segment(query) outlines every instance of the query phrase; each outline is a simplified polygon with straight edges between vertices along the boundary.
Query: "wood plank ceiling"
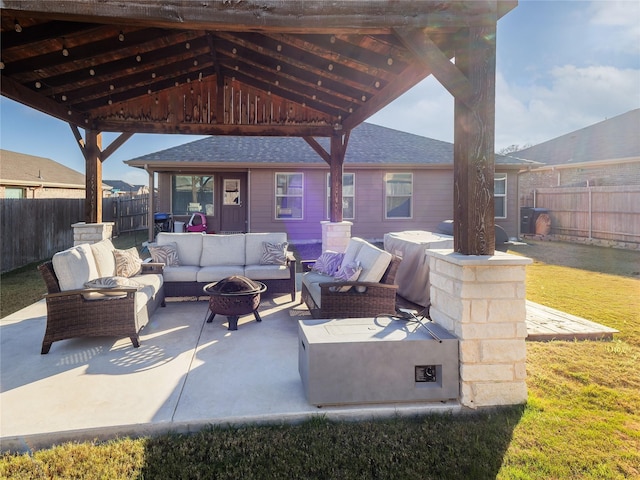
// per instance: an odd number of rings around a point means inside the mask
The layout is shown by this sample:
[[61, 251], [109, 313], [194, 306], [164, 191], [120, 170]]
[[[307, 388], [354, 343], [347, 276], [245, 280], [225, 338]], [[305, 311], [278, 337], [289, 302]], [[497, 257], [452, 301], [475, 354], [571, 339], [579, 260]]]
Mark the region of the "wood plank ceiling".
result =
[[171, 1], [100, 2], [83, 0], [55, 2], [2, 0], [1, 31], [1, 93], [8, 97], [81, 128], [102, 132], [311, 136], [330, 136], [337, 130], [349, 131], [433, 72], [419, 49], [407, 44], [412, 37], [427, 38], [434, 54], [452, 59], [457, 31], [471, 24], [494, 20], [514, 7], [514, 2], [476, 1], [464, 2], [397, 2], [387, 1], [356, 2], [204, 1], [199, 2]]

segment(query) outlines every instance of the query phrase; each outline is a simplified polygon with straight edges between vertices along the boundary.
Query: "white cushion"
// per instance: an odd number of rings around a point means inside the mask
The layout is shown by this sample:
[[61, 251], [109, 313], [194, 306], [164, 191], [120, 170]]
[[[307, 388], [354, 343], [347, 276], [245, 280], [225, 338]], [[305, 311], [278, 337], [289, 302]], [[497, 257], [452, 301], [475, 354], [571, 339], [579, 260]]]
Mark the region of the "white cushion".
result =
[[209, 283], [219, 281], [225, 278], [236, 275], [241, 276], [244, 274], [244, 269], [242, 265], [220, 265], [216, 266], [201, 267], [197, 273], [196, 278], [197, 281], [203, 283]]
[[98, 278], [100, 276], [89, 244], [81, 244], [61, 252], [56, 253], [52, 258], [52, 262], [55, 273], [62, 291], [80, 289], [84, 288], [85, 282]]
[[362, 271], [357, 281], [368, 282], [372, 282], [376, 283], [380, 281], [391, 261], [392, 257], [390, 253], [380, 249], [368, 243], [362, 245], [356, 257], [356, 262], [358, 262], [362, 268]]
[[302, 277], [302, 283], [309, 287], [313, 284], [317, 284], [325, 282], [333, 282], [335, 277], [324, 274], [319, 272], [311, 271], [303, 274]]
[[340, 266], [341, 268], [347, 265], [356, 261], [356, 257], [359, 251], [363, 245], [369, 243], [364, 240], [360, 238], [356, 237], [352, 237], [349, 241], [346, 249]]
[[164, 282], [195, 282], [199, 271], [201, 267], [197, 266], [182, 266], [174, 267], [166, 266], [163, 270], [163, 276]]
[[89, 245], [95, 261], [99, 276], [102, 277], [108, 277], [115, 276], [116, 268], [115, 258], [113, 252], [115, 248], [110, 239], [104, 239], [99, 242]]
[[163, 284], [163, 274], [140, 274], [133, 278], [135, 281], [144, 286], [149, 286], [153, 288], [154, 294], [159, 291]]
[[200, 266], [211, 266], [230, 265], [243, 266], [245, 263], [245, 234], [239, 234], [219, 235], [205, 235], [203, 239], [202, 255], [200, 261]]
[[273, 232], [271, 233], [249, 233], [245, 234], [246, 257], [245, 261], [245, 265], [260, 265], [263, 251], [262, 242], [275, 243], [282, 243], [287, 242], [287, 234], [284, 232]]
[[176, 243], [178, 252], [178, 260], [180, 265], [199, 266], [202, 253], [202, 249], [204, 234], [200, 233], [182, 233], [160, 232], [157, 236], [156, 241], [157, 245], [166, 245], [172, 243]]
[[282, 279], [289, 279], [289, 267], [281, 265], [247, 265], [244, 269], [244, 276], [250, 279], [257, 280]]

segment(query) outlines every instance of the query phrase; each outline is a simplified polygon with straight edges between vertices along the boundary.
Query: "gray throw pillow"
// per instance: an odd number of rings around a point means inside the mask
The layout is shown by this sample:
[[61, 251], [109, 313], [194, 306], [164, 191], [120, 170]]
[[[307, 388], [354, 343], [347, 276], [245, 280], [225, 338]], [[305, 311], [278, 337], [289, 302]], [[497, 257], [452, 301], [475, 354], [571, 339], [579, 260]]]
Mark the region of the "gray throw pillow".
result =
[[262, 254], [260, 264], [269, 265], [286, 265], [286, 251], [288, 246], [288, 242], [276, 243], [262, 242]]

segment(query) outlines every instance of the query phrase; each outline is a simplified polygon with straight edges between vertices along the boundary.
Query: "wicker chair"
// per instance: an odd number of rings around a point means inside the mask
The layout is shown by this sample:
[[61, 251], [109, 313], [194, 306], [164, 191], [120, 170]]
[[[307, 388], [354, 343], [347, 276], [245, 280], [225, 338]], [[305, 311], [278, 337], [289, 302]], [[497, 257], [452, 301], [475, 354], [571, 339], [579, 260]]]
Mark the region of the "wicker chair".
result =
[[[394, 284], [396, 274], [401, 258], [394, 255], [391, 261], [379, 283], [353, 281], [349, 282], [335, 282], [335, 281], [320, 283], [321, 293], [320, 307], [316, 304], [306, 286], [302, 283], [301, 299], [306, 304], [314, 318], [347, 318], [372, 317], [382, 314], [395, 314], [397, 285]], [[309, 271], [314, 261], [302, 261], [303, 270]], [[333, 291], [339, 287], [349, 285], [353, 287], [346, 292]], [[366, 291], [360, 293], [355, 287], [366, 287]]]
[[[135, 348], [140, 346], [139, 332], [148, 322], [155, 309], [160, 305], [164, 305], [164, 291], [162, 287], [154, 298], [149, 300], [145, 307], [136, 311], [136, 289], [131, 287], [111, 288], [107, 290], [93, 288], [89, 289], [61, 291], [52, 263], [49, 261], [38, 266], [46, 285], [48, 292], [45, 296], [47, 308], [47, 320], [46, 329], [42, 345], [41, 354], [47, 354], [53, 342], [71, 338], [95, 336], [129, 337]], [[112, 293], [121, 291], [125, 296], [105, 296], [98, 299], [85, 299], [87, 293]], [[151, 268], [154, 274], [157, 267], [155, 265]]]

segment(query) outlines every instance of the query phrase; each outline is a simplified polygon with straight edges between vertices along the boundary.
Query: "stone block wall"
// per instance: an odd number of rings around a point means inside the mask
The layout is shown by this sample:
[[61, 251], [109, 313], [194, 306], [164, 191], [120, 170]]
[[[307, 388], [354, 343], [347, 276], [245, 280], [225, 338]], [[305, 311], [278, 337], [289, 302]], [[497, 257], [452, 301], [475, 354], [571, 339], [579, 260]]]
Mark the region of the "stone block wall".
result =
[[322, 252], [329, 250], [342, 253], [346, 250], [348, 244], [351, 237], [352, 222], [347, 221], [339, 222], [322, 221], [321, 223], [322, 233]]
[[431, 307], [430, 314], [432, 320], [456, 335], [459, 341], [460, 381], [460, 400], [463, 405], [473, 408], [488, 406], [519, 404], [527, 401], [526, 372], [526, 321], [525, 266], [531, 263], [530, 259], [500, 252], [492, 256], [469, 256], [454, 253], [450, 250], [429, 250]]
[[112, 238], [114, 223], [112, 222], [96, 223], [90, 223], [80, 222], [72, 225], [74, 236], [74, 246], [84, 243], [90, 243], [88, 244], [96, 243], [104, 239], [108, 239]]

